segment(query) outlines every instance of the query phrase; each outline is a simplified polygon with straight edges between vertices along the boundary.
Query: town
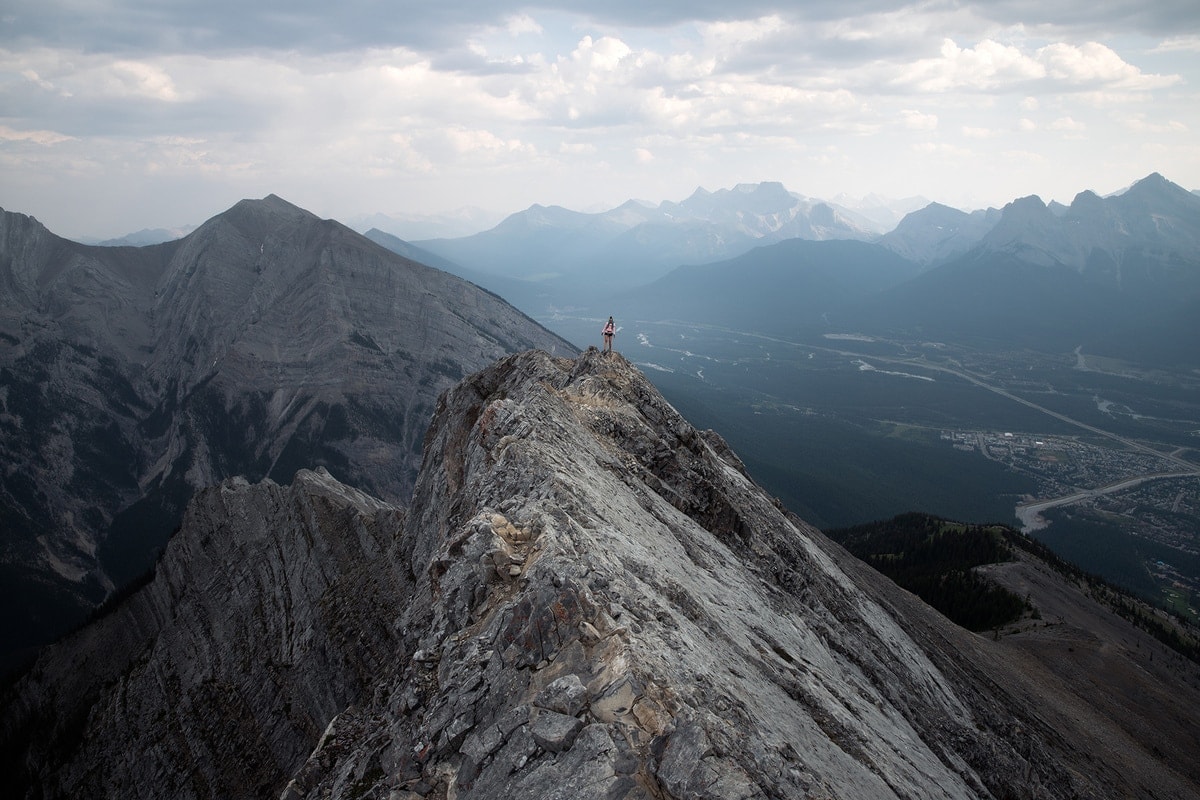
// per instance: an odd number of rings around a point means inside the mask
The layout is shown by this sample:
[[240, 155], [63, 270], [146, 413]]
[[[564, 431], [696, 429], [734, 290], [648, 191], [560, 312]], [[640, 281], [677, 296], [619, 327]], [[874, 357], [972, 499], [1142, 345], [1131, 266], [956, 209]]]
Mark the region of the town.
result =
[[1026, 433], [967, 430], [942, 430], [940, 438], [958, 450], [976, 453], [1035, 479], [1038, 488], [1036, 497], [1023, 498], [1016, 511], [1029, 534], [1049, 525], [1040, 512], [1053, 507], [1069, 508], [1073, 515], [1090, 518], [1110, 527], [1116, 526], [1149, 545], [1141, 549], [1145, 569], [1163, 593], [1165, 601], [1177, 611], [1197, 620], [1197, 600], [1200, 596], [1200, 575], [1192, 567], [1200, 557], [1200, 465], [1193, 472], [1181, 471], [1178, 461], [1169, 461], [1146, 452], [1130, 450], [1100, 437], [1038, 435]]

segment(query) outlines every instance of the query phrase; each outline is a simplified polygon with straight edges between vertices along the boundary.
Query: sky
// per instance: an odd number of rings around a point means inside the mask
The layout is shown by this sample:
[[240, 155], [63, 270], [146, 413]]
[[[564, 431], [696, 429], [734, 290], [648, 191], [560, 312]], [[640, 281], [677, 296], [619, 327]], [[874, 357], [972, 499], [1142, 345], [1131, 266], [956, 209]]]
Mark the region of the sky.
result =
[[243, 199], [276, 194], [323, 217], [345, 220], [365, 214], [431, 215], [471, 206], [505, 215], [537, 203], [587, 211], [607, 210], [629, 199], [681, 201], [693, 192], [769, 180], [814, 198], [922, 197], [965, 209], [999, 206], [1027, 194], [1067, 203], [1085, 188], [1105, 195], [1155, 171], [1188, 189], [1200, 189], [1200, 4], [1192, 0], [932, 0], [907, 4], [862, 0], [787, 2], [776, 0], [435, 1], [311, 0], [1, 0], [0, 5], [0, 208], [35, 216], [52, 231], [73, 238], [117, 236], [143, 229], [199, 224]]

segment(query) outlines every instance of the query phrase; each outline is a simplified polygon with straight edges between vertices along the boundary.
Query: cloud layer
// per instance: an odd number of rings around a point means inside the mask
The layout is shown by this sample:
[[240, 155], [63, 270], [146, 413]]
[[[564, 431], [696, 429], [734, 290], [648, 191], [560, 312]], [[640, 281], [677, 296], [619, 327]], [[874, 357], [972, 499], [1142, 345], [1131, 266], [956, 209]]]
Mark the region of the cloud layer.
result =
[[695, 189], [773, 178], [805, 194], [917, 194], [959, 205], [985, 205], [1032, 193], [1066, 200], [1085, 187], [1107, 192], [1155, 170], [1190, 187], [1200, 186], [1196, 81], [1200, 76], [1200, 5], [1191, 2], [1037, 3], [842, 3], [720, 2], [611, 3], [585, 11], [580, 3], [408, 2], [285, 3], [17, 2], [0, 11], [0, 205], [33, 214], [65, 234], [101, 234], [199, 221], [241, 198], [276, 192], [323, 215], [342, 217], [375, 211], [429, 212], [472, 204], [509, 212], [538, 201], [587, 208], [632, 198], [678, 199]]

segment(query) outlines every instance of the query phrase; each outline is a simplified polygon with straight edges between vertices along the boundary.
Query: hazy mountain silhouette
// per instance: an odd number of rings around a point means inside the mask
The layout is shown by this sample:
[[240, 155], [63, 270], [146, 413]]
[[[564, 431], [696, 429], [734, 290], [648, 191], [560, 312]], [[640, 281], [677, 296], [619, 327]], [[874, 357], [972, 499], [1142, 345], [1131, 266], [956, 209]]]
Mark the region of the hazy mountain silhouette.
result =
[[414, 244], [477, 273], [536, 283], [551, 301], [563, 305], [575, 304], [597, 293], [635, 286], [658, 277], [683, 264], [705, 263], [737, 256], [757, 246], [791, 238], [869, 240], [880, 232], [873, 223], [852, 211], [790, 193], [780, 183], [760, 183], [712, 192], [699, 189], [682, 202], [664, 202], [657, 206], [631, 201], [609, 211], [591, 214], [538, 205], [512, 215], [491, 230], [463, 238], [418, 241]]
[[1080, 345], [1116, 355], [1174, 362], [1200, 359], [1194, 344], [1200, 325], [1193, 311], [1200, 299], [1200, 199], [1155, 173], [1109, 199], [1084, 191], [1064, 210], [1055, 211], [1035, 196], [1017, 199], [1001, 210], [967, 213], [936, 204], [912, 213], [878, 243], [789, 241], [752, 250], [737, 258], [701, 266], [683, 267], [638, 289], [606, 299], [606, 306], [639, 318], [713, 322], [773, 332], [809, 325], [847, 332], [858, 331], [957, 341], [991, 347], [1069, 351]]
[[1079, 193], [1065, 213], [1057, 214], [1035, 196], [1015, 200], [1003, 209], [996, 224], [968, 252], [838, 317], [845, 325], [876, 330], [906, 331], [925, 337], [986, 342], [991, 346], [1067, 350], [1079, 345], [1152, 361], [1200, 359], [1190, 334], [1198, 329], [1191, 312], [1200, 296], [1200, 198], [1154, 173], [1119, 195], [1103, 199], [1091, 191]]
[[926, 266], [945, 262], [970, 250], [998, 223], [1001, 213], [995, 209], [968, 213], [932, 202], [924, 208], [906, 215], [893, 230], [881, 237], [880, 244], [907, 259]]

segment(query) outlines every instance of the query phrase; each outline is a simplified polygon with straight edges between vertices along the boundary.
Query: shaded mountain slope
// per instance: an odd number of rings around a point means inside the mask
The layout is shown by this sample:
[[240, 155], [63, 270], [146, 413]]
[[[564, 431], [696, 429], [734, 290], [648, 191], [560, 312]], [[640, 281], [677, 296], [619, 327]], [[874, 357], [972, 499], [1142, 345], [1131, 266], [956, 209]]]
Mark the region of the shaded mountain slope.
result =
[[[1130, 734], [1162, 712], [1117, 698], [1103, 707], [1040, 673], [1015, 666], [1010, 646], [960, 630], [779, 507], [747, 478], [739, 461], [718, 436], [691, 428], [623, 357], [590, 351], [573, 361], [532, 352], [510, 357], [464, 380], [440, 399], [412, 501], [401, 525], [397, 512], [321, 475], [302, 474], [290, 490], [230, 482], [199, 496], [154, 581], [98, 625], [55, 647], [10, 695], [1, 719], [11, 775], [24, 777], [45, 796], [118, 796], [123, 785], [146, 797], [289, 797], [713, 799], [830, 797], [1023, 798], [1196, 796], [1196, 739], [1183, 737], [1161, 752]], [[73, 664], [105, 658], [114, 636], [122, 637], [125, 667], [78, 679], [93, 695], [69, 688]], [[1196, 708], [1197, 689], [1165, 668], [1147, 678], [1185, 709]], [[187, 609], [225, 607], [248, 610], [226, 618]], [[1096, 641], [1138, 663], [1125, 641]], [[153, 703], [130, 715], [145, 696], [171, 701], [156, 714]], [[124, 718], [126, 739], [102, 734]], [[286, 669], [286, 680], [256, 678]]]
[[734, 259], [711, 264], [680, 267], [659, 280], [613, 299], [613, 304], [620, 308], [622, 316], [646, 319], [675, 319], [777, 333], [824, 325], [826, 314], [900, 283], [918, 273], [919, 267], [878, 245], [853, 241], [813, 241], [792, 239], [760, 247]]
[[385, 499], [405, 499], [412, 490], [423, 435], [439, 391], [506, 353], [537, 346], [570, 354], [574, 349], [495, 296], [453, 276], [399, 257], [334, 221], [323, 220], [276, 197], [241, 202], [180, 240], [150, 247], [87, 247], [56, 237], [29, 216], [0, 213], [0, 424], [5, 431], [0, 450], [9, 469], [0, 478], [0, 517], [5, 533], [0, 569], [5, 578], [2, 652], [47, 641], [115, 587], [149, 568], [194, 490], [233, 475], [288, 481], [300, 467], [321, 466]]
[[401, 511], [340, 484], [323, 471], [298, 473], [290, 488], [268, 481], [252, 486], [238, 478], [196, 494], [151, 583], [129, 601], [48, 652], [23, 682], [23, 694], [5, 711], [5, 740], [22, 742], [26, 763], [5, 762], [14, 777], [29, 769], [36, 775], [27, 785], [45, 796], [262, 797], [278, 795], [278, 776], [304, 759], [332, 716], [361, 698], [366, 688], [388, 670], [387, 655], [399, 638], [379, 604], [394, 600], [407, 579], [388, 555], [397, 541], [403, 518]]
[[1121, 297], [1115, 290], [1090, 282], [1077, 271], [1061, 266], [1034, 265], [1011, 254], [998, 254], [979, 249], [839, 311], [833, 318], [848, 329], [901, 334], [932, 340], [948, 340], [965, 345], [1006, 349], [1028, 348], [1063, 351], [1097, 338], [1104, 324], [1125, 315]]
[[1139, 181], [1122, 194], [1103, 199], [1090, 190], [1079, 193], [1064, 213], [1056, 214], [1037, 197], [1024, 197], [1006, 206], [996, 226], [982, 239], [981, 246], [988, 251], [1007, 253], [1033, 264], [1061, 265], [1087, 274], [1095, 280], [1120, 287], [1137, 281], [1183, 280], [1194, 288], [1200, 279], [1193, 275], [1172, 274], [1169, 263], [1178, 258], [1192, 262], [1200, 245], [1200, 199], [1155, 172]]

